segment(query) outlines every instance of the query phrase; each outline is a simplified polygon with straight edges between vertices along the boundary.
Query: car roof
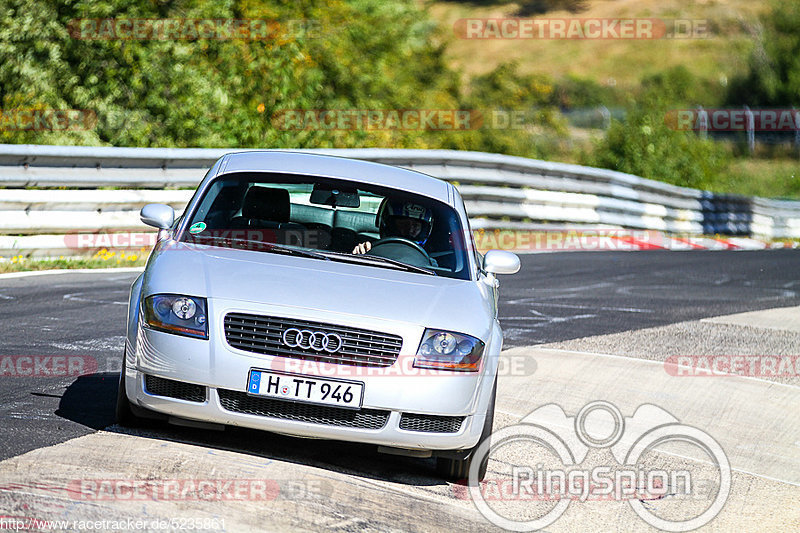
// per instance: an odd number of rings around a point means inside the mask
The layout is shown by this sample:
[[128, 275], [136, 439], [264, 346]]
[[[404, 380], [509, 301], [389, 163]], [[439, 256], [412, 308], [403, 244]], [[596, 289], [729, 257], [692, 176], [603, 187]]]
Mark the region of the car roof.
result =
[[241, 172], [276, 172], [290, 174], [310, 175], [350, 180], [367, 184], [388, 187], [424, 195], [452, 205], [452, 199], [449, 192], [450, 185], [443, 180], [415, 171], [378, 163], [335, 156], [292, 151], [272, 150], [252, 150], [227, 154], [220, 159], [217, 174], [209, 175], [209, 179], [225, 174]]

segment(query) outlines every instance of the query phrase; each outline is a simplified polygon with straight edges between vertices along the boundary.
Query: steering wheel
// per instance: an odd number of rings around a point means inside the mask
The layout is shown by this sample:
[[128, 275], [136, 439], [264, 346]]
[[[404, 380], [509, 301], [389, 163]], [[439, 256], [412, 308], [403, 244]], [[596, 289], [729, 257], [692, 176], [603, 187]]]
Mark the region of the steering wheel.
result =
[[[399, 237], [390, 237], [376, 240], [372, 245], [371, 249], [368, 254], [394, 259], [418, 266], [432, 266], [432, 261], [428, 253], [418, 244], [410, 240]], [[402, 248], [396, 245], [406, 246], [406, 250]], [[424, 262], [420, 265], [420, 258]], [[382, 250], [377, 250], [381, 247], [385, 248]]]

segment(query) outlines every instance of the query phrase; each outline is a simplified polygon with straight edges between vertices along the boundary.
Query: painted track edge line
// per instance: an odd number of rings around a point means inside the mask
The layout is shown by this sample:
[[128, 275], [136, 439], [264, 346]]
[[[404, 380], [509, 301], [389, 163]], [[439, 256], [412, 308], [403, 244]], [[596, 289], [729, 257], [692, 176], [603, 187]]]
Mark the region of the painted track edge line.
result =
[[75, 273], [103, 273], [118, 272], [122, 273], [139, 272], [143, 271], [145, 267], [109, 267], [111, 268], [85, 269], [56, 269], [50, 270], [28, 271], [5, 273], [0, 274], [0, 280], [7, 279], [30, 277], [35, 276], [64, 274]]
[[[664, 366], [665, 362], [639, 358], [634, 356], [630, 356], [614, 354], [607, 354], [595, 352], [588, 352], [577, 350], [571, 350], [563, 349], [538, 347], [535, 345], [510, 348], [508, 350], [516, 350], [524, 348], [530, 349], [531, 348], [544, 351], [573, 353], [577, 353], [595, 356], [631, 360], [641, 363], [654, 364]], [[793, 389], [800, 390], [800, 386], [772, 381], [757, 377], [734, 374], [730, 374], [723, 377], [727, 377], [754, 381], [775, 386], [787, 387]]]

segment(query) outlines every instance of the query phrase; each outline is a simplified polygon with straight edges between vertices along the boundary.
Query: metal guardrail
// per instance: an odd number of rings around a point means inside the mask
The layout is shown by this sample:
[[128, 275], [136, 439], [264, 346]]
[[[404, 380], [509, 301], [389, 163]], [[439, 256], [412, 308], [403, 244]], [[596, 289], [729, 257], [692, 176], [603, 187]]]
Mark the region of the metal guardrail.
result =
[[[677, 186], [609, 170], [488, 153], [444, 150], [378, 149], [315, 149], [302, 151], [350, 157], [415, 169], [455, 183], [464, 197], [474, 229], [543, 229], [556, 226], [656, 230], [693, 235], [716, 234], [778, 238], [800, 238], [800, 202], [721, 195]], [[75, 251], [65, 243], [65, 233], [108, 231], [148, 231], [137, 218], [140, 207], [149, 202], [167, 203], [181, 211], [188, 200], [193, 189], [213, 163], [230, 149], [184, 149], [0, 145], [0, 204], [0, 236], [0, 256], [20, 251], [52, 256]]]

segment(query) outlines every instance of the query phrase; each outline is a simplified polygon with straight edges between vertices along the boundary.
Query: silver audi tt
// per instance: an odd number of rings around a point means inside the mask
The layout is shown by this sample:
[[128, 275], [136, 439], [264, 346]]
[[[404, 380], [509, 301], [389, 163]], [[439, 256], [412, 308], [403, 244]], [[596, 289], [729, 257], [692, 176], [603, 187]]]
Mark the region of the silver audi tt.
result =
[[[159, 238], [144, 271], [131, 286], [124, 363], [120, 378], [117, 413], [120, 424], [135, 425], [156, 417], [177, 424], [220, 427], [233, 425], [292, 435], [376, 444], [381, 452], [436, 458], [440, 473], [451, 480], [467, 478], [472, 450], [491, 432], [502, 334], [497, 318], [498, 274], [517, 272], [520, 260], [509, 252], [493, 250], [481, 255], [475, 249], [464, 204], [454, 185], [411, 170], [339, 157], [279, 151], [248, 151], [224, 155], [210, 169], [180, 217], [167, 205], [149, 204], [141, 210], [141, 221], [160, 229]], [[478, 465], [482, 479], [486, 464]]]

